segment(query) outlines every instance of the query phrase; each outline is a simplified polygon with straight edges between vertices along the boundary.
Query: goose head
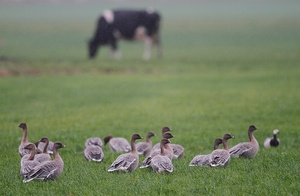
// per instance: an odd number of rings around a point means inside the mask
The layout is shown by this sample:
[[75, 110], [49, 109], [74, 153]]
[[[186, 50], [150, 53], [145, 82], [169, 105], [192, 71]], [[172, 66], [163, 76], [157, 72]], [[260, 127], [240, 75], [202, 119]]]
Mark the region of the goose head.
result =
[[171, 140], [169, 140], [165, 138], [164, 137], [161, 141], [161, 144], [165, 145], [171, 142], [169, 141]]
[[234, 136], [228, 133], [226, 133], [225, 135], [224, 133], [223, 139], [226, 140], [233, 138], [234, 138]]
[[36, 149], [36, 148], [35, 144], [30, 143], [30, 144], [27, 145], [23, 148], [29, 150], [31, 150], [29, 151]]
[[248, 132], [252, 132], [258, 129], [253, 125], [250, 125], [248, 131]]
[[162, 130], [162, 134], [163, 134], [172, 130], [172, 129], [166, 126], [167, 127], [163, 127]]
[[163, 134], [163, 138], [167, 139], [174, 138], [174, 137], [171, 133], [167, 132]]
[[273, 132], [273, 135], [275, 135], [279, 134], [279, 130], [277, 129], [276, 128]]
[[39, 142], [41, 142], [45, 143], [49, 142], [49, 139], [46, 137], [42, 138], [41, 139]]
[[104, 145], [105, 145], [113, 138], [110, 134], [108, 137], [107, 135], [104, 139]]
[[149, 138], [155, 136], [156, 136], [156, 134], [152, 132], [148, 132], [147, 137]]
[[142, 139], [142, 137], [138, 134], [133, 134], [131, 138], [132, 141], [134, 141], [138, 139]]
[[26, 123], [21, 123], [19, 126], [20, 128], [24, 129], [28, 128], [27, 127]]
[[53, 146], [53, 148], [57, 149], [62, 148], [63, 148], [66, 146], [60, 142], [55, 142]]

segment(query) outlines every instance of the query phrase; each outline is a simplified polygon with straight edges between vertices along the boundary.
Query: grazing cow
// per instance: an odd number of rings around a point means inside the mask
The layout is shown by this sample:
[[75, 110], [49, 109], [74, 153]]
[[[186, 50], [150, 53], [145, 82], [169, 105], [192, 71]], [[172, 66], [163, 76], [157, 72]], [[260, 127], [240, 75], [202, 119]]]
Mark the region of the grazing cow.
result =
[[143, 60], [149, 60], [151, 56], [151, 51], [153, 43], [157, 46], [158, 56], [160, 56], [162, 52], [160, 46], [160, 37], [159, 33], [160, 19], [160, 14], [150, 8], [145, 10], [105, 10], [98, 20], [96, 29], [93, 37], [89, 40], [88, 45], [89, 59], [95, 58], [98, 48], [104, 45], [109, 45], [112, 52], [114, 58], [121, 58], [120, 52], [118, 52], [118, 48], [117, 43], [119, 39], [132, 40], [141, 40], [145, 42], [144, 49]]

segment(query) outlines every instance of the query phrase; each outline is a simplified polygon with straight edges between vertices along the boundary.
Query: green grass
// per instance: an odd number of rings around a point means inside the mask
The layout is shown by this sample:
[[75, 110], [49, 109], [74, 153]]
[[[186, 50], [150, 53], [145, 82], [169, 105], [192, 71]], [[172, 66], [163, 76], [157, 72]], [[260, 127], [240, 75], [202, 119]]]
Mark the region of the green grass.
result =
[[[148, 62], [142, 61], [142, 45], [123, 42], [119, 45], [124, 57], [121, 61], [110, 60], [107, 56], [107, 49], [103, 49], [95, 61], [87, 61], [85, 41], [92, 35], [96, 18], [102, 10], [108, 7], [121, 7], [126, 4], [117, 5], [110, 3], [46, 4], [24, 4], [0, 3], [0, 128], [1, 166], [0, 183], [0, 195], [35, 195], [39, 194], [52, 195], [299, 195], [300, 185], [299, 123], [300, 111], [299, 101], [300, 97], [300, 55], [300, 20], [299, 3], [294, 1], [270, 3], [266, 1], [202, 3], [193, 2], [185, 3], [153, 2], [153, 7], [159, 7], [163, 15], [163, 25], [162, 38], [165, 55], [163, 59], [154, 58]], [[148, 131], [153, 131], [159, 135], [153, 138], [154, 143], [159, 142], [161, 128], [166, 125], [171, 126], [175, 138], [171, 142], [183, 144], [186, 153], [182, 159], [174, 161], [175, 171], [167, 175], [158, 175], [149, 169], [138, 169], [132, 173], [108, 173], [107, 168], [119, 154], [111, 153], [106, 145], [104, 149], [105, 157], [101, 164], [87, 162], [81, 153], [86, 138], [96, 136], [103, 138], [109, 134], [129, 138], [134, 132], [145, 136]], [[66, 165], [63, 172], [57, 180], [44, 182], [34, 181], [24, 184], [19, 176], [20, 158], [17, 151], [21, 136], [19, 122], [27, 122], [29, 130], [28, 136], [30, 141], [36, 141], [47, 135], [51, 140], [63, 142], [67, 147], [59, 151]], [[254, 133], [261, 146], [258, 156], [251, 160], [233, 159], [227, 168], [208, 168], [188, 167], [189, 163], [194, 156], [211, 152], [214, 139], [228, 132], [234, 135], [235, 139], [229, 141], [229, 146], [248, 140], [246, 132], [250, 123], [255, 125], [260, 129]], [[276, 149], [264, 149], [262, 145], [265, 138], [270, 136], [276, 127], [280, 130], [280, 147]], [[148, 2], [139, 3], [134, 7], [145, 7]]]

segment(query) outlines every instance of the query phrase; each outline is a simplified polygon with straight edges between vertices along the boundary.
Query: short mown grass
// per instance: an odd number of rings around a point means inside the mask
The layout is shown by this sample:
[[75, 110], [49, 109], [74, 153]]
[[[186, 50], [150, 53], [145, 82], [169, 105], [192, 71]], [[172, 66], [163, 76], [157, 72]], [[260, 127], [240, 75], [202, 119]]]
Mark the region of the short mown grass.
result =
[[[230, 1], [226, 3], [173, 3], [167, 2], [154, 2], [164, 15], [163, 34], [164, 58], [143, 62], [141, 56], [142, 44], [120, 43], [124, 58], [120, 61], [112, 61], [106, 55], [107, 50], [103, 49], [97, 59], [89, 62], [86, 58], [85, 40], [93, 33], [94, 20], [105, 7], [118, 7], [110, 3], [101, 4], [94, 2], [79, 4], [16, 4], [0, 3], [0, 54], [0, 134], [1, 154], [0, 195], [176, 195], [299, 195], [300, 168], [299, 139], [300, 96], [299, 39], [299, 3], [291, 1], [285, 4], [278, 2], [271, 5], [267, 2], [235, 3]], [[85, 160], [82, 153], [86, 138], [97, 136], [103, 138], [109, 134], [129, 138], [134, 132], [145, 136], [148, 131], [153, 131], [158, 135], [153, 138], [153, 143], [159, 142], [161, 127], [170, 126], [175, 137], [171, 141], [185, 146], [185, 154], [182, 159], [173, 161], [175, 168], [173, 173], [165, 175], [157, 175], [150, 169], [138, 169], [132, 173], [108, 173], [107, 169], [119, 154], [110, 152], [106, 145], [104, 148], [105, 157], [103, 163], [90, 163]], [[34, 181], [24, 184], [19, 174], [20, 158], [17, 150], [22, 133], [18, 125], [22, 122], [27, 122], [29, 131], [28, 136], [30, 141], [36, 141], [45, 136], [49, 137], [52, 141], [60, 141], [67, 146], [59, 151], [65, 163], [63, 174], [56, 180], [44, 182]], [[229, 141], [229, 146], [248, 140], [247, 129], [251, 123], [260, 129], [254, 133], [262, 148], [254, 159], [232, 159], [227, 168], [211, 168], [189, 167], [189, 163], [195, 155], [211, 153], [214, 139], [228, 132], [236, 137]], [[271, 136], [274, 128], [279, 128], [281, 145], [275, 149], [264, 149], [262, 144], [265, 138]], [[135, 6], [147, 6], [146, 1]]]

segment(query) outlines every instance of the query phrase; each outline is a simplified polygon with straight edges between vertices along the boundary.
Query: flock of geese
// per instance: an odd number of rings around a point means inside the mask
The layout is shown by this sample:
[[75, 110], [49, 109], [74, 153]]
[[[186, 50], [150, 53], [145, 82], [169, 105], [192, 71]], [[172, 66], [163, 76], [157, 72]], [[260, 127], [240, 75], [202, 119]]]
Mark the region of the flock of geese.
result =
[[[123, 153], [118, 156], [108, 168], [108, 172], [120, 171], [133, 172], [139, 165], [139, 156], [145, 157], [139, 168], [151, 168], [157, 173], [168, 173], [173, 172], [174, 168], [172, 161], [183, 157], [184, 153], [184, 148], [178, 144], [172, 144], [170, 140], [173, 136], [169, 127], [162, 127], [162, 138], [159, 144], [152, 145], [151, 137], [156, 135], [152, 132], [147, 132], [146, 141], [136, 143], [136, 140], [143, 138], [138, 134], [133, 134], [130, 143], [124, 138], [118, 137], [108, 136], [104, 138], [104, 145], [99, 137], [93, 137], [86, 139], [84, 152], [83, 153], [86, 160], [89, 161], [101, 162], [104, 158], [103, 146], [108, 144], [111, 152], [116, 152]], [[49, 179], [53, 180], [59, 177], [63, 171], [64, 163], [57, 150], [66, 147], [60, 142], [52, 142], [46, 137], [42, 138], [38, 141], [34, 143], [29, 142], [27, 138], [27, 127], [26, 123], [22, 123], [18, 126], [23, 130], [23, 135], [18, 149], [21, 157], [20, 168], [20, 174], [23, 178], [23, 182], [29, 182], [35, 179], [40, 180], [45, 180]], [[227, 133], [221, 138], [215, 139], [213, 151], [209, 154], [202, 155], [196, 155], [189, 164], [189, 166], [225, 167], [230, 161], [231, 157], [235, 158], [242, 157], [251, 159], [255, 157], [259, 149], [259, 145], [253, 133], [257, 128], [253, 125], [249, 125], [248, 132], [249, 141], [240, 143], [228, 149], [227, 140], [235, 137]], [[277, 147], [280, 141], [276, 138], [280, 130], [274, 129], [272, 138], [267, 138], [264, 143], [264, 148]], [[218, 147], [222, 144], [222, 148]]]

